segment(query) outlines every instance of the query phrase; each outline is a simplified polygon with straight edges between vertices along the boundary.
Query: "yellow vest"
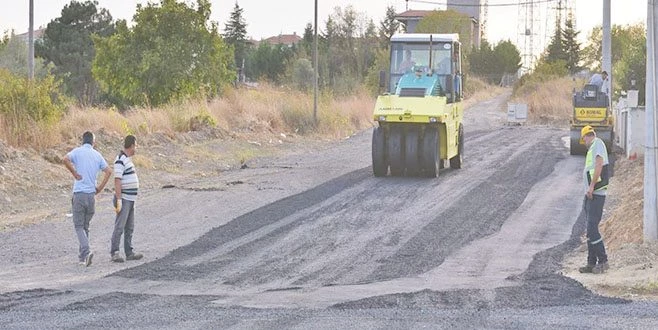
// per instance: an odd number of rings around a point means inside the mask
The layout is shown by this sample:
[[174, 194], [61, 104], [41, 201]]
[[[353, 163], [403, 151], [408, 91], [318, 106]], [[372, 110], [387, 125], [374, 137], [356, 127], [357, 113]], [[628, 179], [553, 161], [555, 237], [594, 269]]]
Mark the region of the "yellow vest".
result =
[[[595, 172], [595, 159], [594, 155], [592, 151], [594, 143], [603, 143], [603, 141], [598, 138], [595, 138], [586, 155], [585, 168], [589, 168], [587, 175], [587, 181], [589, 185], [591, 183], [591, 179]], [[594, 187], [594, 191], [602, 190], [607, 188], [609, 180], [608, 164], [604, 164], [601, 173]]]

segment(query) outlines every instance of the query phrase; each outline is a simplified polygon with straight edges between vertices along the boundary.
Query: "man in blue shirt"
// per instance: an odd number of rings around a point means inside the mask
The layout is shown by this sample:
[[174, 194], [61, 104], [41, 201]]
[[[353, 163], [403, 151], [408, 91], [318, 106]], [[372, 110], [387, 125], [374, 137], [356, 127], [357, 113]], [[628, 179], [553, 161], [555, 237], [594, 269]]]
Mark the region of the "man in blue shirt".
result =
[[590, 79], [589, 84], [597, 85], [598, 87], [599, 92], [604, 92], [606, 91], [602, 90], [605, 80], [607, 80], [608, 75], [606, 71], [603, 71], [599, 74], [594, 74]]
[[[87, 267], [91, 265], [93, 254], [89, 246], [89, 224], [95, 212], [95, 195], [101, 192], [104, 188], [112, 174], [112, 170], [99, 152], [94, 149], [95, 139], [94, 134], [88, 131], [83, 134], [83, 144], [69, 152], [63, 159], [64, 164], [71, 173], [75, 179], [73, 186], [72, 211], [75, 231], [79, 242], [79, 260], [81, 264]], [[104, 175], [102, 182], [97, 187], [97, 176], [99, 171], [103, 171]]]

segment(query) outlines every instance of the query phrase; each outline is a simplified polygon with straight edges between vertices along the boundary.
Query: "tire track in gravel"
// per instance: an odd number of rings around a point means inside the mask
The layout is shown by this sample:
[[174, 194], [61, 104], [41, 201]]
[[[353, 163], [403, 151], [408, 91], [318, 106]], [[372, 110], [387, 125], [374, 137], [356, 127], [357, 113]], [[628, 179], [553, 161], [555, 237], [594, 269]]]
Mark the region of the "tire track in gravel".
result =
[[[465, 168], [459, 171], [445, 170], [437, 181], [418, 178], [373, 178], [369, 168], [356, 171], [300, 194], [282, 200], [244, 215], [208, 233], [195, 242], [174, 251], [165, 258], [114, 274], [122, 277], [154, 281], [178, 281], [213, 280], [227, 286], [247, 287], [262, 286], [263, 290], [285, 287], [340, 285], [370, 282], [420, 274], [439, 265], [446, 255], [473, 240], [493, 233], [521, 202], [534, 182], [548, 174], [559, 159], [551, 151], [559, 133], [550, 130], [500, 129], [465, 142], [474, 154], [468, 154]], [[523, 177], [510, 189], [500, 187], [511, 177]], [[526, 143], [517, 137], [530, 134], [534, 143]], [[458, 228], [466, 223], [469, 229], [460, 233]], [[483, 223], [478, 218], [492, 219]]]
[[562, 157], [558, 155], [548, 141], [554, 137], [534, 141], [533, 145], [523, 153], [511, 157], [507, 163], [490, 176], [489, 180], [480, 184], [470, 191], [467, 197], [460, 199], [449, 208], [439, 214], [393, 256], [383, 261], [381, 265], [368, 280], [377, 281], [420, 274], [440, 265], [446, 257], [469, 242], [498, 232], [503, 224], [515, 210], [519, 207], [534, 184], [551, 173], [555, 165]]

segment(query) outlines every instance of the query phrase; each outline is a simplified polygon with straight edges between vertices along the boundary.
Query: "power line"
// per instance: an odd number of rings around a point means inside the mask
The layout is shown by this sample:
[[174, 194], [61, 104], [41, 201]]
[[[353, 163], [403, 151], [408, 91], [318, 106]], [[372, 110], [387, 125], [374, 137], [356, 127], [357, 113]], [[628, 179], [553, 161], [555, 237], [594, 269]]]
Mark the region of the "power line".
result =
[[426, 4], [430, 4], [444, 6], [450, 5], [452, 7], [501, 7], [518, 6], [534, 4], [538, 4], [556, 2], [559, 0], [542, 0], [521, 2], [511, 3], [489, 4], [456, 4], [452, 3], [431, 1], [419, 0], [407, 0], [407, 2], [421, 3]]

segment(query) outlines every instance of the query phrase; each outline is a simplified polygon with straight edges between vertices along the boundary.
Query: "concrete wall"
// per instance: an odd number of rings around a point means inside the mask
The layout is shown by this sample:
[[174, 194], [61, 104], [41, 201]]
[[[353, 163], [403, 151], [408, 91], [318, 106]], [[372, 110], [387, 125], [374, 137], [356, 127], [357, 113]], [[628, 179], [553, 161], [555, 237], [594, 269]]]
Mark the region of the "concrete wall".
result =
[[627, 136], [628, 138], [626, 152], [627, 158], [634, 154], [640, 155], [644, 155], [646, 123], [645, 122], [645, 107], [637, 107], [635, 108], [629, 108], [629, 119], [627, 125]]
[[406, 32], [409, 33], [414, 33], [416, 29], [417, 24], [419, 23], [419, 20], [407, 20], [406, 23]]
[[621, 100], [616, 110], [615, 132], [616, 136], [616, 144], [623, 149], [627, 157], [635, 156], [644, 154], [645, 142], [645, 133], [646, 129], [645, 124], [645, 107], [630, 107], [626, 105], [625, 100]]

